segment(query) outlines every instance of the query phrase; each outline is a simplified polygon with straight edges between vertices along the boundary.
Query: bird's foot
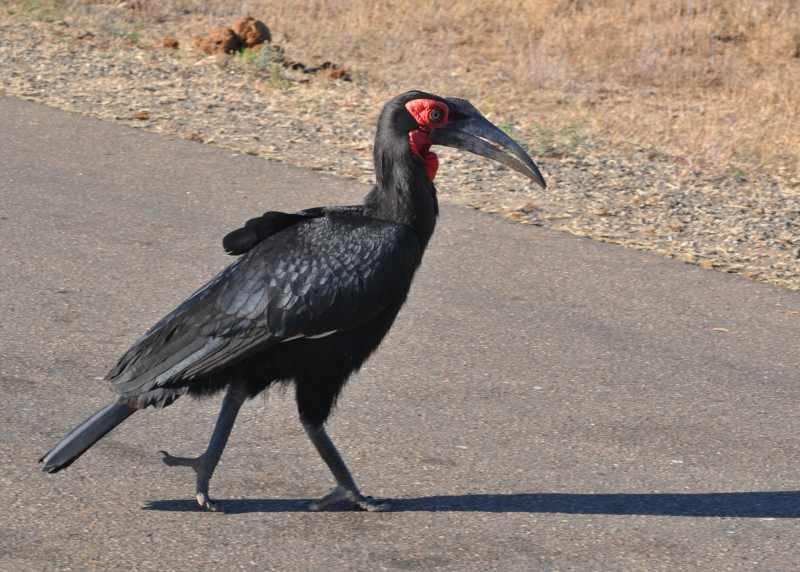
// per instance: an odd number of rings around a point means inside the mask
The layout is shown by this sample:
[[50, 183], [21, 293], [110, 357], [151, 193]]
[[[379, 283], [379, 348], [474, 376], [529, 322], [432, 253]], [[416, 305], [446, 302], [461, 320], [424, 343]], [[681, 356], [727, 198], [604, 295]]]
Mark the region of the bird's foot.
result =
[[363, 495], [356, 490], [349, 490], [337, 485], [329, 494], [318, 500], [311, 503], [308, 508], [312, 511], [318, 511], [347, 509], [374, 512], [383, 512], [390, 509], [389, 503], [385, 501], [379, 501], [371, 497]]
[[211, 500], [207, 493], [198, 492], [195, 497], [198, 504], [201, 509], [208, 512], [223, 512], [222, 508], [218, 501]]
[[170, 467], [183, 466], [192, 468], [196, 474], [197, 478], [197, 492], [195, 497], [200, 509], [210, 512], [222, 512], [222, 509], [218, 502], [214, 501], [209, 497], [208, 488], [208, 484], [210, 477], [205, 455], [201, 455], [198, 457], [180, 457], [174, 456], [162, 450], [158, 452], [161, 454], [163, 463]]

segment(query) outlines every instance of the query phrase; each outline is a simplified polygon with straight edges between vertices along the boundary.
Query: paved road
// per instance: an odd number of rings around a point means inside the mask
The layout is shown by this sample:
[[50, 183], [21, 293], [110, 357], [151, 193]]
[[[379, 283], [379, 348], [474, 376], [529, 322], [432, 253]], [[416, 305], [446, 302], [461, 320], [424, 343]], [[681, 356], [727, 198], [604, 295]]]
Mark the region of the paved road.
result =
[[382, 349], [348, 387], [330, 427], [368, 495], [397, 497], [395, 513], [306, 513], [307, 501], [328, 491], [331, 481], [296, 422], [291, 395], [278, 392], [247, 404], [211, 489], [230, 510], [224, 515], [193, 512], [191, 474], [159, 464], [157, 449], [194, 455], [204, 448], [219, 402], [182, 400], [168, 409], [137, 414], [63, 474], [39, 473], [35, 460], [67, 430], [111, 397], [99, 378], [142, 331], [230, 260], [221, 252], [220, 237], [229, 229], [261, 211], [357, 201], [365, 190], [345, 181], [189, 142], [174, 140], [0, 97], [0, 387], [3, 391], [0, 421], [0, 570], [80, 569], [471, 570], [796, 570], [800, 511], [800, 352], [800, 297], [792, 293], [653, 256], [507, 222], [460, 208], [447, 207], [408, 303]]

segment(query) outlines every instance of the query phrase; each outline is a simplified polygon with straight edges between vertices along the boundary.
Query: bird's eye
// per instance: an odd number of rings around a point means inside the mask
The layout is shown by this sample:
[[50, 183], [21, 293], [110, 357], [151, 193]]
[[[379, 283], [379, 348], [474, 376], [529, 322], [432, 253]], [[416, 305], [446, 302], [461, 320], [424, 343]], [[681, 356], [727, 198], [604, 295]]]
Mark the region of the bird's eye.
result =
[[432, 123], [437, 123], [441, 121], [443, 117], [443, 112], [438, 108], [433, 108], [429, 114], [429, 121]]

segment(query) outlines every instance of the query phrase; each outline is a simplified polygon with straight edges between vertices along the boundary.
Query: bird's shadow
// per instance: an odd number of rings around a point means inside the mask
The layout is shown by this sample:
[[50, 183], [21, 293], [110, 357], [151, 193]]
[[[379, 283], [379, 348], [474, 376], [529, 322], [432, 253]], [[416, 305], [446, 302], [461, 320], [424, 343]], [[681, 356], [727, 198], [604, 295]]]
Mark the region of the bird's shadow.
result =
[[[598, 515], [641, 515], [695, 517], [778, 518], [800, 518], [800, 491], [754, 492], [665, 493], [622, 493], [600, 494], [555, 493], [479, 494], [449, 495], [392, 499], [390, 512], [475, 512], [498, 513], [552, 513]], [[307, 512], [310, 500], [306, 499], [233, 499], [220, 501], [224, 512], [228, 514], [286, 512]], [[197, 504], [192, 500], [156, 500], [148, 503], [144, 510], [167, 511], [198, 511]]]

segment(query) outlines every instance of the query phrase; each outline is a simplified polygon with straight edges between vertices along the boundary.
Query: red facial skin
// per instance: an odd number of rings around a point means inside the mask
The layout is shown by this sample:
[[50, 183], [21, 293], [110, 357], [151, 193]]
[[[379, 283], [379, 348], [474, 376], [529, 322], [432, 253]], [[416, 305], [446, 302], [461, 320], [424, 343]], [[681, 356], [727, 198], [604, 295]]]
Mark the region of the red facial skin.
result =
[[[437, 155], [430, 151], [431, 144], [430, 133], [431, 129], [445, 125], [448, 120], [449, 109], [444, 103], [429, 99], [416, 99], [407, 103], [405, 107], [417, 122], [419, 129], [409, 132], [409, 144], [411, 151], [423, 160], [428, 178], [432, 182], [436, 175], [439, 163]], [[435, 108], [441, 112], [441, 118], [437, 121], [432, 121], [430, 115]]]

